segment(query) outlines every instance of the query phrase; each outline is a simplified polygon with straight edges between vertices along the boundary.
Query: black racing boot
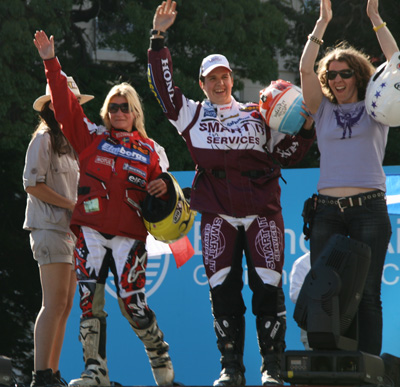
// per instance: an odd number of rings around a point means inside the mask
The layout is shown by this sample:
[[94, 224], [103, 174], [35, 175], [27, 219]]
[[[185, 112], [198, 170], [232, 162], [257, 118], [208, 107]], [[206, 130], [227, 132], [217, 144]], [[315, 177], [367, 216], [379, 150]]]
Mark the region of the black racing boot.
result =
[[31, 387], [61, 387], [61, 385], [58, 381], [54, 380], [53, 371], [49, 368], [50, 369], [33, 371], [32, 374], [32, 380], [30, 386]]
[[219, 379], [214, 381], [213, 386], [244, 386], [246, 382], [244, 374], [245, 372], [245, 368], [243, 362], [244, 340], [245, 330], [245, 322], [244, 315], [238, 318], [233, 316], [229, 317], [222, 317], [214, 319], [214, 327], [217, 337], [217, 342], [218, 348], [222, 355], [220, 361], [221, 361], [222, 369]]
[[68, 384], [64, 378], [62, 378], [60, 371], [61, 370], [57, 370], [57, 371], [53, 373], [53, 380], [54, 384], [58, 384], [62, 386], [68, 386]]
[[283, 385], [284, 381], [281, 377], [281, 365], [282, 355], [285, 348], [285, 343], [284, 339], [286, 330], [286, 317], [284, 316], [278, 317], [264, 316], [262, 317], [257, 317], [256, 322], [259, 346], [262, 359], [261, 373], [262, 377], [261, 381], [263, 386]]

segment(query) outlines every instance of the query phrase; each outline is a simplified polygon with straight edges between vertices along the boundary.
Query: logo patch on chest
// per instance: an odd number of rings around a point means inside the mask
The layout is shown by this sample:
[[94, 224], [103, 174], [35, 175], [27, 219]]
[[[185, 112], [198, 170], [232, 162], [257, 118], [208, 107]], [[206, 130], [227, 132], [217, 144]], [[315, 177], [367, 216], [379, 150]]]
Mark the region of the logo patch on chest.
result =
[[128, 181], [133, 184], [139, 186], [140, 188], [144, 188], [146, 185], [146, 180], [138, 176], [131, 174], [129, 174], [128, 177]]

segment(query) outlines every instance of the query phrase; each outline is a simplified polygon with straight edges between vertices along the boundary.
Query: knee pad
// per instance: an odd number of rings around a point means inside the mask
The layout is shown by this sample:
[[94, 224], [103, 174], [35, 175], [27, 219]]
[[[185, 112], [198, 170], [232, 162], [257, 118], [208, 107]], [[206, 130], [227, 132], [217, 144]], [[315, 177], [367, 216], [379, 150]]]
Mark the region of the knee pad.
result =
[[229, 284], [230, 283], [225, 281], [223, 284], [216, 287], [210, 290], [210, 295], [212, 307], [212, 312], [215, 318], [222, 316], [231, 316], [229, 315], [241, 316], [245, 314], [246, 309], [242, 295], [241, 291], [241, 287], [236, 289]]
[[283, 314], [286, 312], [285, 302], [285, 298], [283, 290], [281, 287], [278, 287], [267, 284], [262, 284], [262, 286], [259, 286], [253, 290], [252, 306], [253, 314], [257, 316], [263, 316], [267, 315], [272, 316]]
[[118, 297], [118, 303], [122, 314], [128, 321], [132, 327], [139, 329], [145, 329], [151, 324], [154, 314], [148, 306], [146, 302], [141, 302], [145, 297], [144, 293], [137, 293], [133, 295], [126, 298], [122, 298]]

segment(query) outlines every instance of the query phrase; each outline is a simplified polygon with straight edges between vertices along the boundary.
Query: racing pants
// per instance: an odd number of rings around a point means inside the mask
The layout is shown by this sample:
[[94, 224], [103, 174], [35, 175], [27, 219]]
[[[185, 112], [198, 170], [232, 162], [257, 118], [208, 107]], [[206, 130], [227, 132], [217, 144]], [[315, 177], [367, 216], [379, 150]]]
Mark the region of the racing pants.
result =
[[284, 296], [281, 286], [281, 277], [284, 261], [284, 226], [281, 212], [265, 216], [249, 216], [242, 218], [236, 218], [207, 213], [202, 213], [201, 228], [201, 233], [203, 261], [211, 292], [212, 311], [215, 318], [223, 316], [243, 316], [246, 310], [242, 295], [243, 284], [243, 275], [242, 258], [244, 253], [246, 257], [249, 286], [253, 293], [252, 300], [252, 313], [257, 316], [284, 316], [286, 312], [284, 301]]
[[153, 313], [148, 306], [145, 293], [147, 255], [144, 242], [125, 237], [105, 235], [88, 227], [82, 226], [74, 253], [75, 259], [75, 266], [79, 287], [80, 297], [81, 319], [96, 317], [106, 317], [107, 315], [104, 310], [106, 281], [110, 270], [113, 274], [120, 308], [122, 313], [133, 327], [140, 329], [147, 327], [152, 319]]

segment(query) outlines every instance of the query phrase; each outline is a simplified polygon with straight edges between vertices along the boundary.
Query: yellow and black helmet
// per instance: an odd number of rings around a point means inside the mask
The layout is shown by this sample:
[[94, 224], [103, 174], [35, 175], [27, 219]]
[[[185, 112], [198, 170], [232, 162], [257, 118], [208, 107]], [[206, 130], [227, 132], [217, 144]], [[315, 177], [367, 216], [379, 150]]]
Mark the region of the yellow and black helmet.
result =
[[190, 209], [190, 205], [177, 181], [173, 175], [167, 172], [164, 172], [157, 177], [168, 181], [168, 200], [163, 200], [154, 196], [147, 194], [142, 206], [142, 212], [145, 226], [149, 233], [157, 240], [167, 243], [171, 243], [185, 236], [190, 230], [193, 224], [196, 215], [196, 211]]

